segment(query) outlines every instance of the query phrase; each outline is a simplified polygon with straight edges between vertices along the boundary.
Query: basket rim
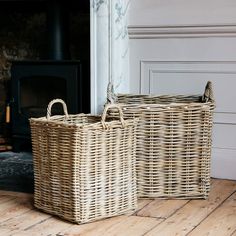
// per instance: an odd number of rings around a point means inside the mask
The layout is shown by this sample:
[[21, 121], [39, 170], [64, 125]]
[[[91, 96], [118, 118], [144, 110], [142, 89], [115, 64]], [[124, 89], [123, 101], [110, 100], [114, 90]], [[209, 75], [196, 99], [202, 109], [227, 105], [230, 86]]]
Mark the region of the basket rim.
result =
[[135, 94], [129, 93], [118, 93], [117, 96], [134, 96], [141, 97], [145, 96], [146, 97], [151, 97], [149, 98], [154, 97], [202, 97], [202, 94], [173, 94], [175, 93], [169, 94], [137, 94], [133, 93]]
[[118, 104], [122, 106], [122, 108], [128, 107], [139, 108], [144, 108], [148, 109], [153, 108], [158, 108], [162, 109], [164, 108], [168, 109], [169, 108], [179, 107], [188, 108], [195, 107], [210, 108], [213, 104], [215, 107], [215, 102], [209, 101], [207, 102], [185, 102], [187, 103], [180, 102], [182, 103], [173, 102], [164, 104], [158, 103], [137, 103], [133, 102], [127, 103], [122, 103], [118, 102]]
[[[48, 120], [45, 115], [45, 117], [34, 118], [30, 118], [29, 120], [31, 124], [35, 123], [47, 125], [53, 125], [64, 126], [74, 128], [89, 128], [104, 129], [101, 120], [89, 123], [68, 123], [64, 120], [57, 120], [60, 119], [66, 119], [66, 116], [64, 115], [53, 115], [55, 116], [50, 116], [52, 117]], [[99, 115], [94, 115], [81, 113], [79, 114], [70, 114], [68, 115], [69, 119], [71, 118], [88, 117], [101, 119], [101, 116]], [[124, 121], [125, 127], [129, 126], [133, 126], [138, 122], [139, 118], [134, 118], [130, 119], [124, 119]], [[111, 128], [114, 126], [120, 125], [122, 128], [122, 125], [118, 118], [117, 120], [107, 121], [105, 122], [108, 127]]]

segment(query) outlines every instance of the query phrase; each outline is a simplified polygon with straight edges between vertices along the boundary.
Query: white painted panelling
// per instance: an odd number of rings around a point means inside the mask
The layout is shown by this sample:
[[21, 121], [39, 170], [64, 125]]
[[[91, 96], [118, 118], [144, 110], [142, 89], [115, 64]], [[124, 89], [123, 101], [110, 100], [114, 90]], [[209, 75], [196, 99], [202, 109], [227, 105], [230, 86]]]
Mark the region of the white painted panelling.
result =
[[129, 26], [129, 31], [130, 39], [161, 38], [182, 38], [205, 37], [235, 37], [236, 35], [236, 25], [228, 25], [224, 24], [226, 25], [194, 25], [190, 26], [188, 25], [184, 25], [156, 26]]
[[131, 0], [130, 21], [130, 25], [161, 25], [196, 24], [226, 24], [236, 22], [236, 16], [235, 12], [236, 6], [236, 0], [170, 0]]
[[213, 148], [212, 153], [211, 172], [211, 176], [213, 177], [227, 179], [232, 179], [236, 180], [236, 149], [221, 149]]
[[[211, 37], [212, 38], [187, 38], [155, 39], [130, 39], [130, 92], [135, 93], [140, 93], [140, 78], [141, 62], [170, 61], [183, 61], [187, 62], [189, 61], [202, 62], [219, 61], [221, 71], [224, 66], [223, 72], [224, 70], [227, 73], [234, 72], [236, 69], [233, 68], [235, 63], [230, 64], [229, 61], [236, 61], [236, 38], [229, 38], [219, 37], [215, 38]], [[211, 66], [215, 68], [206, 68], [203, 70], [217, 70], [217, 66], [216, 63]], [[209, 62], [205, 67], [211, 67]], [[223, 65], [225, 61], [225, 65], [221, 66]]]
[[236, 122], [236, 114], [230, 113], [232, 114], [226, 113], [214, 113], [214, 122], [218, 124], [235, 124]]
[[[230, 125], [232, 124], [214, 124], [213, 135], [213, 147], [216, 148], [231, 149], [235, 149], [236, 151], [236, 124]], [[235, 167], [236, 169], [236, 166]]]
[[197, 62], [191, 61], [175, 62], [141, 61], [141, 67], [140, 90], [142, 94], [204, 94], [204, 88], [208, 80], [212, 81], [213, 83], [214, 94], [217, 106], [215, 111], [219, 112], [236, 113], [236, 106], [233, 106], [232, 101], [236, 101], [235, 87], [231, 85], [234, 84], [236, 80], [236, 63], [232, 62]]

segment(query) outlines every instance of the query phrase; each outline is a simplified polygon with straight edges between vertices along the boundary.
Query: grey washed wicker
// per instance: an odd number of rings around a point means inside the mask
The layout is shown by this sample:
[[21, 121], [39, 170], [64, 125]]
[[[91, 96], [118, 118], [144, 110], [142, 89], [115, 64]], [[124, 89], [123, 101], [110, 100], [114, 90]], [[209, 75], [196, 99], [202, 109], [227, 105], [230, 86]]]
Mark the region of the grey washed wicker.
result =
[[[131, 119], [124, 120], [121, 109], [116, 105], [106, 106], [102, 117], [82, 114], [76, 115], [68, 115], [66, 105], [62, 100], [56, 99], [49, 104], [47, 117], [37, 118], [30, 119], [32, 138], [34, 164], [35, 186], [34, 199], [36, 207], [44, 211], [77, 223], [83, 223], [92, 221], [125, 213], [127, 211], [135, 209], [137, 205], [135, 159], [136, 155], [136, 135], [137, 119]], [[51, 108], [53, 104], [59, 102], [64, 106], [65, 115], [55, 116], [51, 116]], [[107, 110], [111, 108], [119, 109], [119, 119], [105, 121]]]
[[[133, 118], [135, 117], [140, 119], [138, 127], [137, 138], [137, 179], [138, 197], [145, 197], [174, 198], [207, 198], [210, 190], [210, 170], [212, 122], [213, 110], [215, 106], [214, 102], [211, 82], [207, 82], [204, 95], [189, 96], [179, 95], [175, 96], [131, 95], [118, 95], [117, 102], [121, 105], [125, 118]], [[108, 89], [108, 101], [115, 98], [110, 86]], [[110, 115], [115, 116], [118, 114], [114, 111]]]

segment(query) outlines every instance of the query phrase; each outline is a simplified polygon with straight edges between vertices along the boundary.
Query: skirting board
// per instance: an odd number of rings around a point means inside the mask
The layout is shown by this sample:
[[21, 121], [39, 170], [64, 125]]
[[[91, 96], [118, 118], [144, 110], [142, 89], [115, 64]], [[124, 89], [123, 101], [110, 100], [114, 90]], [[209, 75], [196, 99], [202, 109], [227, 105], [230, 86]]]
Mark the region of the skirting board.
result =
[[212, 151], [211, 173], [211, 176], [216, 178], [229, 179], [236, 180], [236, 149], [229, 149], [213, 148]]

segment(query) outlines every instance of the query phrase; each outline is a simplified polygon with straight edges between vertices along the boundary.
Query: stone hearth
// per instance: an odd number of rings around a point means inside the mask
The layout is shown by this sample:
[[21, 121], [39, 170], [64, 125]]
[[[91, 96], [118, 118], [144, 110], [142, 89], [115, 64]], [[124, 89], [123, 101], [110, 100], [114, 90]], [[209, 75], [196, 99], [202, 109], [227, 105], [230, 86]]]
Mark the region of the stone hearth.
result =
[[33, 171], [32, 154], [27, 152], [13, 153], [15, 152], [2, 152], [4, 153], [0, 153], [0, 190], [18, 191], [23, 192], [27, 192], [32, 193], [33, 191]]

